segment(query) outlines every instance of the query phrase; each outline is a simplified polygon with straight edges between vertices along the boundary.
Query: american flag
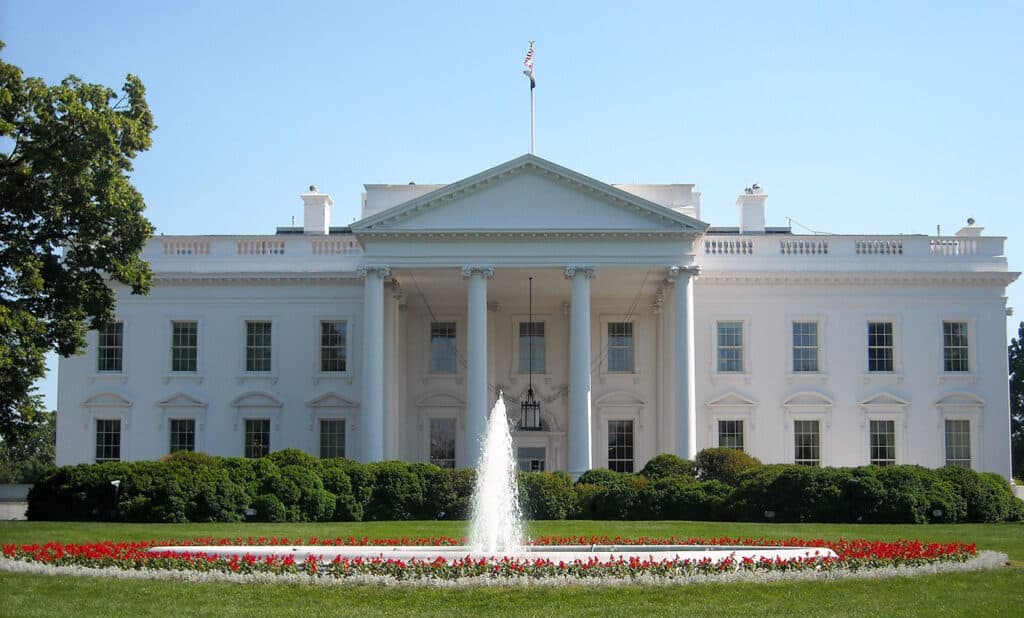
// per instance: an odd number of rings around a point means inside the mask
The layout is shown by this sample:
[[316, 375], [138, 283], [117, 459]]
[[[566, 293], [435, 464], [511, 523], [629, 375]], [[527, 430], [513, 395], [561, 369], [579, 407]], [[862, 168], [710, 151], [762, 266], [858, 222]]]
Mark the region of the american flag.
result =
[[524, 60], [524, 66], [526, 67], [523, 73], [530, 79], [531, 89], [535, 88], [535, 80], [533, 66], [534, 46], [534, 42], [530, 40], [530, 46]]

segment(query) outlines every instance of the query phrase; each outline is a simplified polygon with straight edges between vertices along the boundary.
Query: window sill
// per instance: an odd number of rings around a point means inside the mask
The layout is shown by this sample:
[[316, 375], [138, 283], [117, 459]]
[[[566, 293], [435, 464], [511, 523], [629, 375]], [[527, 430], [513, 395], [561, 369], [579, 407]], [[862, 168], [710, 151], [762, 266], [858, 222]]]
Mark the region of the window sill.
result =
[[901, 384], [904, 377], [902, 373], [894, 372], [867, 372], [863, 374], [863, 380], [864, 384], [870, 384], [874, 383], [879, 384]]
[[829, 377], [828, 373], [822, 372], [788, 372], [786, 375], [787, 384], [802, 383], [812, 383], [823, 384], [828, 382]]
[[315, 386], [323, 382], [343, 382], [347, 384], [353, 384], [353, 377], [352, 372], [320, 372], [313, 375], [312, 382]]
[[717, 384], [721, 383], [726, 384], [745, 384], [749, 385], [751, 382], [751, 374], [743, 372], [727, 373], [711, 372], [711, 380], [712, 384]]
[[244, 384], [247, 382], [268, 382], [276, 386], [279, 377], [275, 374], [269, 373], [244, 373], [239, 375], [237, 379], [239, 384]]
[[167, 384], [173, 381], [191, 381], [200, 384], [204, 381], [204, 376], [198, 373], [190, 373], [183, 372], [179, 373], [171, 373], [163, 375], [163, 383]]
[[966, 372], [943, 372], [938, 375], [938, 382], [942, 384], [948, 383], [959, 384], [974, 384], [978, 382], [977, 374]]

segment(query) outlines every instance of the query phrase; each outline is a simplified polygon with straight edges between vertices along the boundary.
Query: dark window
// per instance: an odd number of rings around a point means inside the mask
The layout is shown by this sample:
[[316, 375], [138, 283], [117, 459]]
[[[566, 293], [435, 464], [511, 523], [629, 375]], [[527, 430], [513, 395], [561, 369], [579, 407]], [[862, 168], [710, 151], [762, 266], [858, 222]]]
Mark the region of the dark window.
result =
[[195, 451], [195, 419], [171, 419], [169, 422], [170, 441], [169, 448], [169, 452], [172, 453], [179, 451]]
[[608, 372], [634, 373], [634, 349], [633, 322], [610, 322], [608, 326]]
[[454, 418], [431, 418], [430, 423], [430, 462], [443, 468], [454, 469], [456, 462], [456, 422]]
[[347, 323], [343, 321], [321, 321], [320, 362], [320, 372], [345, 372], [347, 368]]
[[792, 326], [793, 346], [793, 363], [792, 368], [793, 372], [815, 372], [819, 371], [818, 362], [819, 347], [818, 340], [818, 324], [814, 322], [793, 322]]
[[717, 345], [718, 355], [717, 370], [721, 373], [736, 373], [743, 372], [743, 323], [736, 321], [719, 321], [717, 325]]
[[819, 420], [795, 420], [794, 425], [794, 460], [796, 464], [815, 466], [819, 466], [821, 462]]
[[893, 324], [889, 322], [868, 322], [868, 372], [894, 372], [894, 347]]
[[[529, 373], [531, 366], [533, 373], [545, 373], [546, 368], [545, 347], [545, 324], [541, 322], [520, 322], [519, 327], [519, 373]], [[532, 353], [532, 364], [531, 361], [531, 351]]]
[[969, 365], [968, 328], [967, 322], [943, 322], [943, 342], [944, 372], [969, 372]]
[[738, 450], [744, 450], [744, 422], [741, 420], [718, 420], [718, 446], [724, 448], [730, 448]]
[[258, 321], [260, 322], [246, 322], [246, 372], [270, 372], [272, 356], [272, 322]]
[[270, 420], [266, 419], [245, 419], [245, 431], [244, 454], [245, 458], [259, 458], [267, 455], [270, 451]]
[[453, 374], [457, 372], [456, 331], [456, 322], [452, 321], [431, 322], [430, 359], [430, 369], [431, 373]]
[[945, 420], [946, 466], [971, 468], [970, 421], [965, 419], [958, 419], [954, 420]]
[[519, 470], [527, 472], [545, 472], [545, 465], [546, 451], [545, 447], [518, 447], [517, 452], [518, 466]]
[[96, 441], [95, 462], [100, 463], [110, 461], [119, 461], [121, 458], [121, 421], [118, 419], [98, 419], [96, 422]]
[[634, 472], [634, 436], [632, 420], [609, 420], [608, 425], [608, 468], [614, 471], [629, 473]]
[[320, 458], [336, 458], [345, 457], [346, 423], [344, 419], [322, 419], [320, 422]]
[[99, 330], [98, 335], [97, 358], [97, 369], [101, 372], [121, 372], [123, 368], [123, 322], [113, 322], [102, 326]]
[[889, 420], [870, 420], [870, 463], [874, 465], [892, 465], [896, 464], [895, 443], [895, 421]]
[[176, 372], [197, 372], [197, 359], [198, 327], [196, 321], [173, 321], [172, 326], [172, 348], [171, 371]]

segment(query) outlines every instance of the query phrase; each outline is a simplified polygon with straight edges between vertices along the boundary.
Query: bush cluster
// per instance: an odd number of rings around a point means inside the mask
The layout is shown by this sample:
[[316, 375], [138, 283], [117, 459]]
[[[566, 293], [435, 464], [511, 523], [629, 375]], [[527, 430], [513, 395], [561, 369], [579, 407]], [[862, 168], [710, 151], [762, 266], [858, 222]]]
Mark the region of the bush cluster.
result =
[[[596, 468], [584, 473], [574, 483], [567, 473], [523, 472], [518, 477], [521, 510], [528, 519], [649, 519], [808, 522], [947, 523], [1019, 520], [1024, 518], [1024, 503], [1013, 496], [1009, 483], [998, 475], [959, 468], [928, 469], [917, 466], [826, 468], [792, 465], [766, 465], [739, 451], [718, 448], [701, 451], [693, 462], [668, 454], [657, 455], [637, 475]], [[471, 469], [448, 470], [429, 464], [391, 461], [363, 464], [344, 459], [317, 459], [299, 450], [287, 449], [260, 459], [225, 458], [183, 451], [158, 461], [85, 464], [57, 469], [38, 481], [29, 494], [28, 518], [40, 520], [116, 520], [148, 522], [237, 521], [247, 518], [263, 521], [330, 521], [468, 519], [476, 476]], [[114, 480], [120, 480], [115, 503]]]

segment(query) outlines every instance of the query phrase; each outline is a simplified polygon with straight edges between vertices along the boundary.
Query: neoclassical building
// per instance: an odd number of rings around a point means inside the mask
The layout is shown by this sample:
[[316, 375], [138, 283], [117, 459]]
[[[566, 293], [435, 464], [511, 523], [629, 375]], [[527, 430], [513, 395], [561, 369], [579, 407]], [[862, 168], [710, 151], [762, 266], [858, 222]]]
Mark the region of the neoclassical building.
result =
[[877, 464], [959, 465], [1010, 475], [1005, 289], [1019, 274], [1008, 271], [1003, 237], [985, 237], [972, 221], [955, 235], [801, 235], [765, 225], [765, 195], [755, 185], [738, 196], [736, 227], [711, 227], [700, 220], [700, 194], [694, 185], [608, 185], [530, 154], [448, 185], [365, 185], [361, 219], [346, 228], [330, 226], [331, 197], [313, 188], [303, 194], [304, 224], [263, 236], [161, 236], [150, 239], [144, 253], [155, 273], [149, 297], [118, 290], [117, 321], [90, 335], [87, 352], [59, 362], [57, 464], [158, 458], [181, 448], [247, 458], [292, 446], [318, 456], [425, 461], [453, 467], [474, 466], [489, 411], [501, 392], [515, 424], [513, 436], [522, 469], [582, 471], [599, 466], [634, 472], [662, 451], [689, 458], [711, 445], [740, 448], [765, 461], [830, 466]]

